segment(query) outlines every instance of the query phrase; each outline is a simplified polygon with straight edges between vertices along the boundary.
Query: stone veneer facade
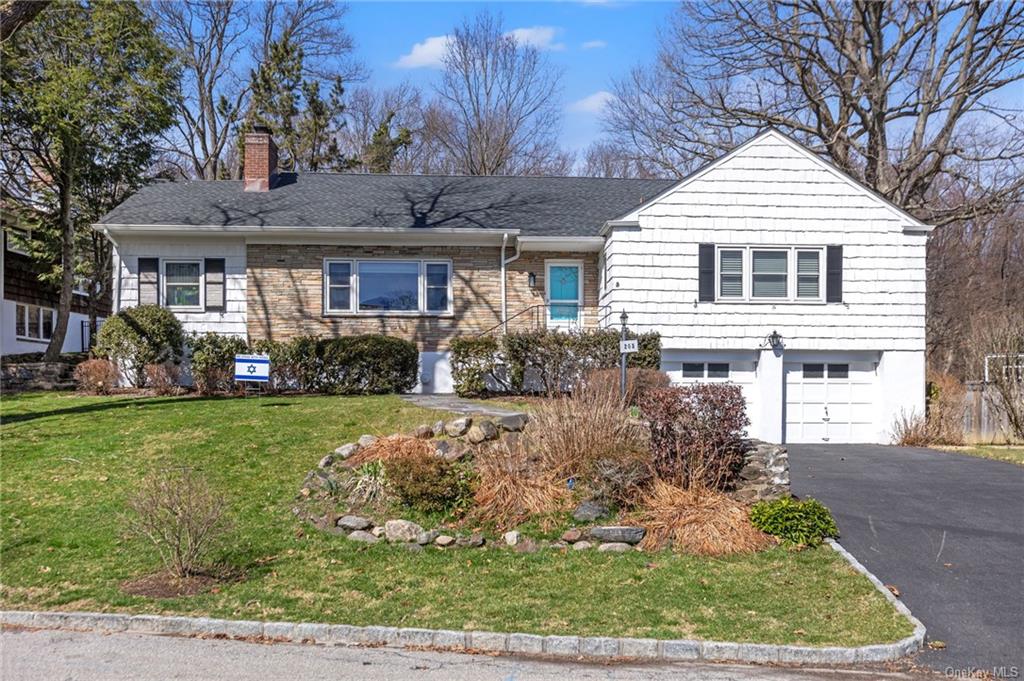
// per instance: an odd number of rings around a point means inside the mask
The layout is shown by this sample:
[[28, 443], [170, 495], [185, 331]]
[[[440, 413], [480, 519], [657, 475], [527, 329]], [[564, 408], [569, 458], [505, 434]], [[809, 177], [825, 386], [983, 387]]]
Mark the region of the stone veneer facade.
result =
[[[247, 248], [247, 326], [250, 339], [286, 340], [299, 335], [337, 336], [370, 333], [381, 333], [414, 341], [421, 351], [444, 351], [453, 337], [478, 335], [501, 322], [500, 247], [417, 246], [413, 247], [319, 245], [250, 244]], [[388, 315], [352, 314], [325, 316], [323, 312], [323, 259], [328, 258], [399, 258], [450, 259], [452, 263], [453, 313], [446, 315]], [[579, 260], [583, 262], [584, 327], [595, 327], [598, 321], [598, 259], [596, 253], [565, 253], [528, 251], [507, 267], [507, 300], [510, 331], [542, 327], [544, 323], [543, 310], [534, 310], [512, 319], [517, 314], [544, 302], [546, 260]], [[536, 273], [536, 285], [531, 288], [528, 283], [529, 272]]]

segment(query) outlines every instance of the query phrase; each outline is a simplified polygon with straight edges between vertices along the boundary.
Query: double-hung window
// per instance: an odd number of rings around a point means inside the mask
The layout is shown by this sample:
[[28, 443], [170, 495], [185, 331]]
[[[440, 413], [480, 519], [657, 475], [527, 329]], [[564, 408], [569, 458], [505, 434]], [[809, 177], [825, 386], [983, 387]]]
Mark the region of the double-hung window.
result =
[[164, 260], [163, 265], [163, 298], [165, 306], [172, 309], [187, 310], [202, 310], [202, 260]]
[[682, 365], [682, 377], [685, 379], [729, 379], [730, 365], [727, 363], [705, 362], [684, 362]]
[[35, 305], [18, 303], [15, 307], [15, 336], [20, 339], [36, 341], [49, 341], [52, 336], [53, 330], [56, 325], [57, 314], [55, 309]]
[[716, 277], [718, 292], [717, 299], [724, 301], [786, 302], [823, 302], [824, 259], [822, 247], [774, 247], [720, 246], [717, 252], [717, 266]]
[[324, 310], [326, 314], [364, 314], [373, 315], [396, 314], [445, 314], [451, 311], [451, 264], [446, 261], [368, 259], [347, 260], [326, 259], [324, 263]]

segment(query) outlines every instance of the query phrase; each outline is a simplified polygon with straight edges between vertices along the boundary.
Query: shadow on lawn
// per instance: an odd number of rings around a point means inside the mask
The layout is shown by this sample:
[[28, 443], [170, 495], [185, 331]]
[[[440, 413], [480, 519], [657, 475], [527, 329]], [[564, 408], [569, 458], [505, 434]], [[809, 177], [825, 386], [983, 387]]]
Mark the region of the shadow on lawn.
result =
[[105, 401], [59, 409], [18, 414], [5, 415], [2, 419], [3, 425], [29, 421], [54, 416], [77, 414], [84, 414], [122, 408], [133, 405], [142, 408], [153, 406], [160, 406], [182, 402], [210, 401], [232, 399], [228, 397], [213, 396], [209, 397], [186, 396], [178, 397], [156, 398], [146, 398], [134, 397], [118, 399], [114, 398]]

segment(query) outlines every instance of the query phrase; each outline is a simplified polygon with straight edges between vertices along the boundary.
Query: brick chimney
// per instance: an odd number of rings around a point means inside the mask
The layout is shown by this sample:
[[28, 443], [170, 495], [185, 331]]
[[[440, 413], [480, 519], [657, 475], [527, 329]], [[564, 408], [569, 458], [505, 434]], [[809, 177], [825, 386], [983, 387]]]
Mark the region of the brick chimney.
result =
[[244, 163], [244, 192], [265, 192], [271, 189], [276, 179], [277, 173], [277, 148], [272, 138], [271, 130], [265, 126], [256, 126], [252, 131], [245, 134]]

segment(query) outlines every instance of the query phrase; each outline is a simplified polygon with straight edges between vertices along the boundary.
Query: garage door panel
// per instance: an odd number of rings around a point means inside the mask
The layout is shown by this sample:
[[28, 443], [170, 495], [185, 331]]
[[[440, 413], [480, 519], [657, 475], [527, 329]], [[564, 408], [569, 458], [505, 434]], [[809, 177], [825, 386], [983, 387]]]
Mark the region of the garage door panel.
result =
[[[876, 382], [873, 363], [860, 361], [844, 361], [840, 359], [827, 362], [809, 360], [810, 368], [806, 371], [803, 362], [785, 363], [785, 392], [786, 426], [785, 441], [790, 442], [869, 442], [875, 438], [874, 419]], [[826, 367], [822, 376], [821, 365]]]

